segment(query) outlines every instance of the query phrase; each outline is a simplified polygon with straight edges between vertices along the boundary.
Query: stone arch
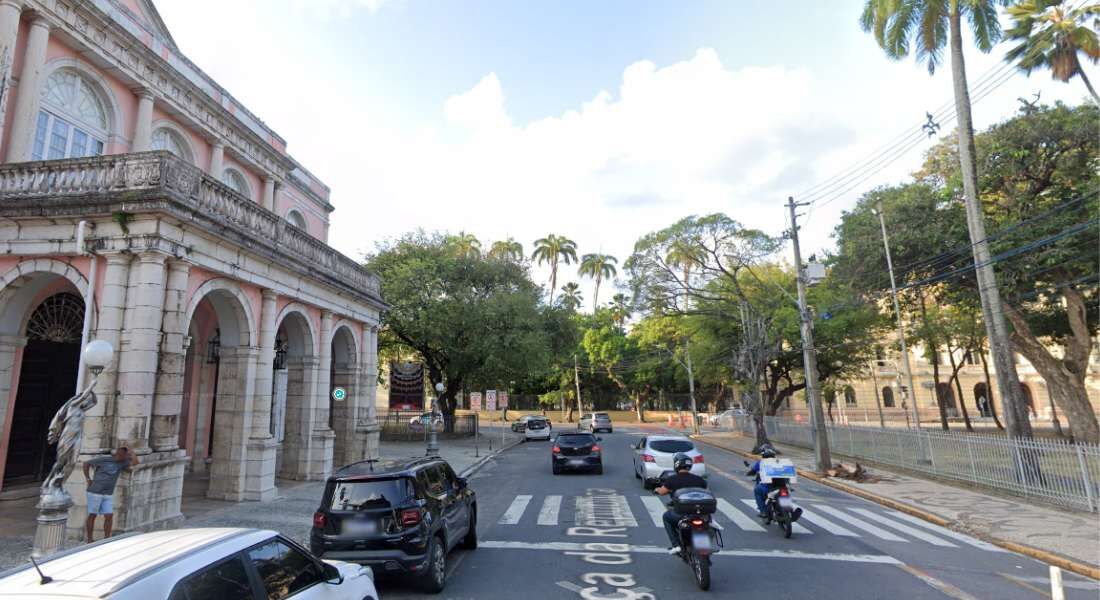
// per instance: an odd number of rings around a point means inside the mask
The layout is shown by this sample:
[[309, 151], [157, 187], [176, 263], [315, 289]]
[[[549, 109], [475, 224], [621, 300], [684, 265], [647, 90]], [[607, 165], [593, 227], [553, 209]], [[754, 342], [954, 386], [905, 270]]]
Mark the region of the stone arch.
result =
[[[357, 435], [357, 425], [364, 402], [364, 392], [361, 380], [361, 368], [359, 364], [359, 341], [355, 331], [361, 331], [361, 327], [348, 320], [342, 319], [333, 325], [330, 341], [331, 355], [330, 390], [325, 390], [327, 397], [328, 427], [335, 432], [333, 451], [334, 466], [339, 466], [362, 459], [365, 450]], [[340, 401], [334, 398], [332, 392], [336, 387], [343, 388], [346, 392], [346, 397]]]
[[217, 314], [223, 343], [232, 346], [246, 346], [251, 347], [256, 345], [255, 321], [253, 317], [252, 305], [240, 286], [234, 281], [224, 278], [215, 278], [205, 282], [194, 292], [189, 303], [185, 317], [185, 322], [190, 323], [198, 306], [204, 299], [209, 301]]
[[51, 60], [46, 63], [41, 80], [43, 85], [57, 71], [64, 69], [72, 70], [84, 79], [103, 105], [108, 120], [107, 127], [108, 143], [112, 143], [127, 139], [122, 136], [121, 125], [124, 121], [120, 105], [108, 81], [96, 70], [84, 62], [70, 57], [59, 57]]
[[307, 308], [299, 303], [291, 303], [282, 309], [276, 319], [276, 345], [285, 344], [285, 355], [281, 365], [276, 360], [272, 380], [272, 401], [271, 432], [277, 444], [275, 460], [277, 477], [287, 479], [305, 480], [310, 476], [310, 439], [313, 426], [311, 420], [319, 360], [317, 353], [318, 336]]
[[296, 302], [290, 302], [281, 310], [276, 319], [276, 332], [287, 325], [288, 340], [292, 355], [301, 356], [313, 356], [317, 354], [317, 342], [319, 335], [315, 328], [313, 319], [309, 315], [308, 307]]
[[77, 268], [68, 263], [54, 259], [38, 258], [21, 262], [0, 277], [0, 335], [22, 335], [26, 322], [38, 294], [56, 279], [43, 274], [55, 275], [70, 282], [80, 296], [87, 302], [87, 279]]
[[356, 329], [351, 321], [341, 320], [333, 325], [331, 336], [327, 342], [331, 344], [332, 352], [332, 362], [334, 366], [348, 367], [358, 365], [358, 350], [359, 342], [358, 338], [354, 333]]

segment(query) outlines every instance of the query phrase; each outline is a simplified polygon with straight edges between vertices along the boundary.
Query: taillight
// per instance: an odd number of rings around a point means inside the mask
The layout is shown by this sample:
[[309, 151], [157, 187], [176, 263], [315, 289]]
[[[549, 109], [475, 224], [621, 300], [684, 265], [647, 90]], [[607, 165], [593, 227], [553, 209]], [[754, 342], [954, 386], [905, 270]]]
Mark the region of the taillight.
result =
[[655, 462], [655, 458], [651, 455], [647, 454], [643, 454], [641, 458], [643, 462], [653, 463]]
[[779, 495], [784, 497], [789, 496], [789, 492], [787, 488], [783, 487], [781, 489], [780, 487]]
[[591, 449], [592, 452], [600, 452], [600, 447], [597, 445], [593, 445]]
[[320, 529], [324, 528], [326, 523], [326, 519], [324, 513], [318, 511], [314, 513], [313, 518], [313, 527]]
[[695, 529], [699, 529], [703, 528], [704, 522], [702, 519], [698, 518], [694, 518], [691, 520], [691, 524]]
[[704, 461], [704, 457], [701, 455], [697, 455], [693, 457], [693, 462], [697, 464], [705, 462]]
[[552, 447], [552, 453], [557, 454], [561, 452], [560, 446], [556, 445]]
[[402, 527], [408, 528], [419, 524], [422, 516], [420, 509], [404, 509], [400, 515], [400, 520]]

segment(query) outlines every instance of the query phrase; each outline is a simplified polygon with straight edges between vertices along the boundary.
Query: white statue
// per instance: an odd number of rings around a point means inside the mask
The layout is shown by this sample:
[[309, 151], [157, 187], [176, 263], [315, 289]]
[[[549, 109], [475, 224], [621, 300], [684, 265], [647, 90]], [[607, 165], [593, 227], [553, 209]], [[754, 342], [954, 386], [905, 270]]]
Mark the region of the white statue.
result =
[[87, 412], [97, 404], [97, 398], [92, 389], [94, 382], [84, 390], [68, 400], [58, 411], [53, 418], [48, 431], [47, 440], [49, 444], [57, 444], [56, 459], [54, 465], [42, 485], [40, 491], [42, 503], [59, 503], [69, 501], [69, 496], [63, 487], [65, 481], [75, 467], [77, 456], [80, 450], [82, 441], [83, 423]]

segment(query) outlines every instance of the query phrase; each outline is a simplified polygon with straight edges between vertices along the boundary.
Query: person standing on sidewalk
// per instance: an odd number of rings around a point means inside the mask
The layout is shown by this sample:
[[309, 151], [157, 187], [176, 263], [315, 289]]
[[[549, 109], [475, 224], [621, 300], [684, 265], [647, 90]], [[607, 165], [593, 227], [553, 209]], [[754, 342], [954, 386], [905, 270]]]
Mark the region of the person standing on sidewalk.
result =
[[[93, 537], [96, 515], [104, 515], [104, 538], [111, 537], [113, 524], [113, 509], [112, 498], [121, 471], [139, 463], [139, 458], [126, 447], [120, 447], [109, 456], [99, 456], [84, 463], [83, 472], [87, 486], [87, 505], [88, 513], [85, 525], [85, 541], [90, 543]], [[94, 477], [89, 473], [94, 467]]]

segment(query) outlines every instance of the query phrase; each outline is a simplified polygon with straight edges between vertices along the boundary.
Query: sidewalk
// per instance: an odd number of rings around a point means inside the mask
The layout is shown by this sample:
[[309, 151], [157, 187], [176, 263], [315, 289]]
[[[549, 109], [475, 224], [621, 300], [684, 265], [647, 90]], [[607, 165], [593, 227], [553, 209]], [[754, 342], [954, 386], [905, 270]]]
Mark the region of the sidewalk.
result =
[[[879, 483], [855, 483], [845, 479], [823, 478], [825, 483], [921, 517], [936, 521], [941, 525], [996, 543], [1003, 542], [1020, 545], [1096, 569], [1100, 567], [1100, 515], [1084, 513], [1079, 514], [1041, 507], [1004, 497], [969, 490], [933, 480], [918, 478], [871, 466], [871, 472], [882, 477]], [[739, 453], [747, 453], [754, 445], [754, 439], [729, 432], [703, 432], [695, 439]], [[800, 471], [817, 472], [813, 451], [776, 443], [783, 457], [791, 459]], [[1031, 553], [1023, 548], [1010, 548], [1045, 560], [1039, 553]]]
[[[276, 530], [308, 546], [313, 513], [317, 509], [325, 482], [277, 480], [278, 498], [266, 503], [219, 501], [205, 498], [206, 480], [190, 476], [185, 480], [181, 512], [186, 516], [182, 527], [243, 527]], [[37, 486], [24, 498], [0, 501], [0, 570], [23, 564], [32, 550], [36, 511], [33, 507], [37, 501]], [[458, 474], [462, 475], [480, 466], [491, 453], [488, 449], [491, 440], [493, 453], [501, 450], [501, 428], [483, 428], [480, 438], [439, 439], [440, 457], [447, 461]], [[425, 456], [425, 444], [421, 442], [382, 442], [380, 455], [385, 459]], [[506, 449], [522, 440], [522, 435], [506, 430], [503, 437]]]

